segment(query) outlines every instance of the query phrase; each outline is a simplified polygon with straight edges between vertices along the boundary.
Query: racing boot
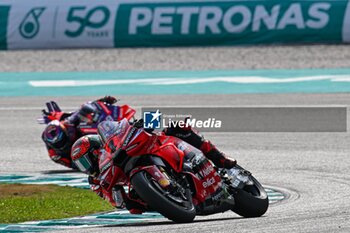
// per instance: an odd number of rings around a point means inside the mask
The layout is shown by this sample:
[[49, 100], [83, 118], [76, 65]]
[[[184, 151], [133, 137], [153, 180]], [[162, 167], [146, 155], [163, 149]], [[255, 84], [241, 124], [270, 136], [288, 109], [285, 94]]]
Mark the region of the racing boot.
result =
[[[145, 212], [146, 210], [144, 206], [139, 203], [128, 198], [125, 198], [125, 206], [131, 214], [141, 214]], [[131, 190], [129, 195], [133, 198], [138, 199], [140, 199], [134, 190]]]
[[234, 167], [237, 163], [236, 160], [228, 157], [222, 152], [217, 149], [209, 140], [204, 139], [204, 137], [200, 135], [196, 131], [192, 130], [190, 126], [184, 127], [179, 127], [177, 124], [177, 127], [169, 127], [164, 129], [163, 131], [166, 135], [173, 136], [177, 137], [181, 139], [202, 151], [205, 156], [214, 163], [217, 167], [229, 169]]

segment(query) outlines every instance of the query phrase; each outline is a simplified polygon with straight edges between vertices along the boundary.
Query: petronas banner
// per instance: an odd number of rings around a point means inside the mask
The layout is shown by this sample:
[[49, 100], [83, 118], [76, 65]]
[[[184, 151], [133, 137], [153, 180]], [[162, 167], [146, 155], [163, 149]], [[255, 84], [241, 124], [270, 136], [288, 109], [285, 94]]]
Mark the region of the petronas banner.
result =
[[211, 44], [254, 44], [273, 43], [338, 42], [342, 42], [342, 28], [350, 28], [350, 22], [345, 22], [345, 8], [349, 1], [279, 1], [221, 1], [209, 2], [205, 1], [197, 2], [145, 3], [133, 3], [119, 4], [116, 22], [128, 21], [126, 23], [116, 24], [115, 44], [123, 46], [144, 45], [175, 45], [200, 44], [204, 45]]
[[1, 0], [0, 5], [0, 49], [17, 49], [87, 47], [118, 47], [151, 46], [204, 45], [233, 45], [256, 44], [291, 43], [342, 43], [350, 42], [350, 5], [348, 0], [330, 0], [326, 1], [312, 0], [290, 0], [286, 1], [274, 0], [219, 1], [193, 0], [106, 0], [73, 0], [69, 1], [53, 0], [38, 0], [34, 1], [20, 0]]

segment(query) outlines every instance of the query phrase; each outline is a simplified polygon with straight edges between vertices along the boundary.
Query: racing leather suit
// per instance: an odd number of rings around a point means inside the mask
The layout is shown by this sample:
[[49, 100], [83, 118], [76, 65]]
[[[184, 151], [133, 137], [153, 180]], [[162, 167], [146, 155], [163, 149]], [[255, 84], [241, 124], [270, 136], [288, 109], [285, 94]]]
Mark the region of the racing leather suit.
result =
[[80, 109], [74, 112], [66, 118], [60, 121], [65, 127], [67, 131], [68, 141], [66, 145], [62, 148], [55, 148], [53, 147], [45, 141], [42, 134], [42, 138], [45, 143], [50, 159], [55, 162], [70, 168], [76, 169], [76, 167], [72, 161], [70, 156], [71, 152], [71, 148], [75, 141], [84, 134], [78, 130], [77, 127], [80, 123], [90, 123], [86, 122], [89, 118], [86, 117], [90, 114], [93, 115], [98, 115], [97, 113], [104, 110], [97, 106], [103, 106], [103, 104], [99, 104], [99, 102], [104, 102], [109, 104], [113, 104], [117, 102], [116, 98], [112, 96], [106, 96], [104, 97], [97, 100], [88, 102], [82, 105]]

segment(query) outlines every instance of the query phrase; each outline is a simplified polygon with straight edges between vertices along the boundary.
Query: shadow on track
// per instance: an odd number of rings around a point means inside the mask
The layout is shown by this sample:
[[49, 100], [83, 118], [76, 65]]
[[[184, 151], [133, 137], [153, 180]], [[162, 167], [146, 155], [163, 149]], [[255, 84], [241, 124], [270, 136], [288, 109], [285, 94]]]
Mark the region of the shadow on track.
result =
[[245, 219], [245, 218], [237, 216], [237, 217], [218, 218], [204, 219], [195, 220], [191, 223], [181, 223], [183, 224], [172, 222], [171, 220], [165, 219], [163, 220], [165, 221], [149, 222], [129, 223], [122, 224], [118, 225], [107, 225], [103, 227], [142, 227], [157, 226], [176, 225], [188, 225], [198, 223], [210, 222], [225, 221], [237, 220], [241, 219]]
[[42, 171], [41, 173], [46, 175], [51, 174], [61, 174], [76, 173], [82, 173], [78, 170], [74, 170], [70, 169], [71, 170], [54, 170]]

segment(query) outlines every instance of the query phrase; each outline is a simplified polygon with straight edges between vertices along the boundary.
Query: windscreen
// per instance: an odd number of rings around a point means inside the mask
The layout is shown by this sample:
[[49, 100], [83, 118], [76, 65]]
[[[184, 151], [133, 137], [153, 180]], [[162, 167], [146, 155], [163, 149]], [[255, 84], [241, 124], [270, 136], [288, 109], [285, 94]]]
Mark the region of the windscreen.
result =
[[129, 126], [130, 128], [129, 122], [125, 119], [124, 119], [119, 122], [113, 121], [105, 121], [101, 122], [98, 126], [98, 132], [102, 139], [104, 143], [105, 143], [113, 137], [113, 136], [118, 135], [120, 139], [121, 138], [122, 138], [128, 128]]

